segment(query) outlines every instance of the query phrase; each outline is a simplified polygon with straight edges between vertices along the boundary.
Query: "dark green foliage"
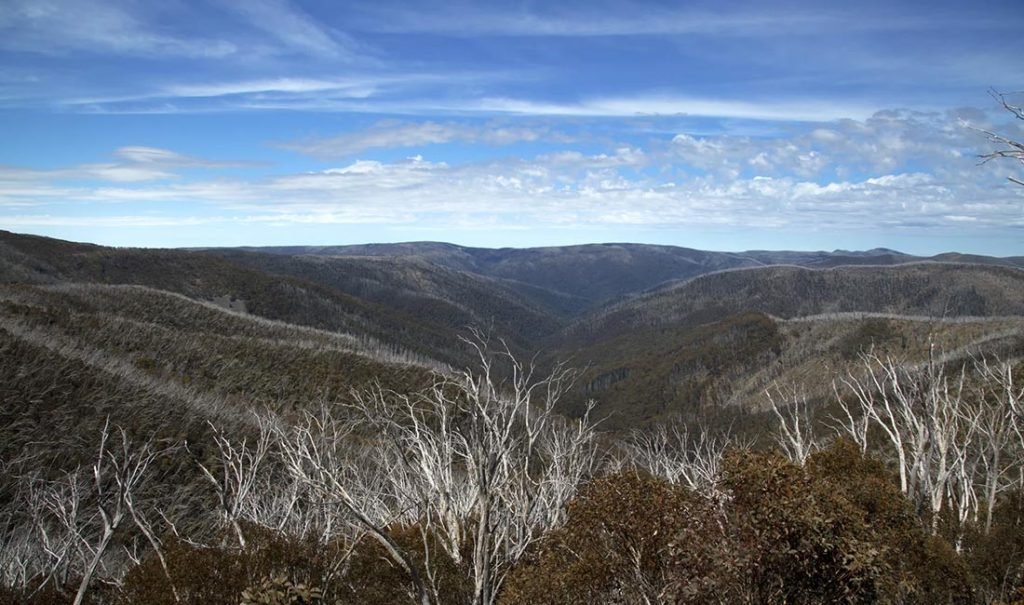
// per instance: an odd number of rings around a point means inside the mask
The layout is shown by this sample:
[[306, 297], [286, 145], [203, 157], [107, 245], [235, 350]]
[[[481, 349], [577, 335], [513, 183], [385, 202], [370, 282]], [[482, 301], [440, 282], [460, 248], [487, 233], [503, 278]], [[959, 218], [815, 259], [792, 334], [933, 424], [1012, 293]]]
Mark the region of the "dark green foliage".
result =
[[899, 491], [896, 478], [879, 461], [861, 455], [854, 443], [841, 439], [833, 443], [829, 448], [816, 453], [808, 460], [807, 472], [835, 494], [855, 507], [860, 520], [867, 529], [872, 543], [880, 545], [880, 561], [888, 573], [878, 579], [882, 594], [900, 597], [912, 602], [931, 603], [966, 602], [971, 594], [971, 577], [967, 568], [948, 543], [943, 540], [926, 535], [920, 519], [914, 514], [911, 504]]
[[726, 531], [731, 548], [726, 563], [736, 574], [717, 583], [716, 593], [728, 595], [730, 602], [791, 603], [873, 603], [880, 599], [880, 581], [887, 571], [881, 552], [886, 546], [874, 540], [856, 505], [834, 491], [829, 483], [820, 481], [775, 453], [761, 454], [734, 452], [726, 461], [723, 486], [730, 497], [725, 505], [728, 519]]
[[947, 543], [928, 536], [882, 465], [861, 455], [856, 446], [841, 440], [810, 458], [805, 468], [797, 467], [775, 453], [734, 452], [726, 461], [723, 485], [730, 497], [726, 504], [728, 542], [732, 545], [728, 563], [739, 573], [719, 584], [718, 593], [730, 595], [728, 602], [801, 603], [966, 603], [971, 599], [970, 578], [966, 568]]

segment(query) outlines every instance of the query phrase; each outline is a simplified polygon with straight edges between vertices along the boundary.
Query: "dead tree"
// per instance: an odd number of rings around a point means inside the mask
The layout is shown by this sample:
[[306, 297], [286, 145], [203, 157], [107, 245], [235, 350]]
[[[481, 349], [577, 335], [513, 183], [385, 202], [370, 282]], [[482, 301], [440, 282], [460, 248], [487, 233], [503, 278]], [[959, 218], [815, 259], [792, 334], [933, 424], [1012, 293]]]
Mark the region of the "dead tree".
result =
[[[144, 483], [151, 463], [164, 452], [154, 449], [152, 439], [136, 446], [128, 437], [124, 429], [118, 428], [119, 442], [112, 448], [108, 446], [110, 428], [108, 419], [101, 433], [98, 454], [92, 470], [95, 505], [101, 526], [98, 538], [91, 544], [83, 540], [91, 554], [83, 568], [81, 581], [73, 605], [81, 605], [91, 582], [115, 533], [126, 519], [136, 524], [146, 535], [158, 553], [160, 548], [137, 507], [135, 498]], [[167, 573], [166, 563], [161, 555], [161, 563]]]
[[820, 448], [813, 430], [812, 410], [806, 396], [793, 389], [786, 393], [776, 384], [776, 396], [772, 395], [771, 389], [766, 389], [765, 393], [774, 414], [779, 421], [779, 431], [776, 441], [790, 460], [796, 464], [803, 466], [810, 454]]
[[[983, 164], [995, 159], [1006, 158], [1017, 161], [1024, 166], [1024, 143], [985, 129], [976, 129], [987, 136], [992, 143], [1001, 146], [1001, 148], [979, 156]], [[1001, 106], [1018, 120], [1024, 120], [1024, 108], [1010, 103], [1005, 93], [1001, 93], [990, 89], [990, 94]], [[1024, 186], [1024, 181], [1010, 175], [1007, 179], [1018, 185]]]
[[30, 571], [29, 576], [41, 576], [44, 580], [36, 589], [42, 589], [48, 582], [60, 587], [66, 585], [72, 574], [78, 571], [85, 556], [89, 523], [89, 515], [83, 512], [83, 502], [89, 489], [89, 484], [81, 475], [80, 469], [76, 469], [55, 480], [47, 481], [33, 477], [26, 479], [25, 502], [34, 536], [34, 540], [43, 556], [36, 558], [35, 568]]
[[290, 473], [345, 511], [351, 523], [358, 525], [371, 537], [379, 542], [391, 558], [408, 576], [413, 585], [415, 601], [423, 605], [429, 605], [431, 600], [426, 583], [413, 561], [391, 535], [390, 527], [395, 518], [390, 511], [399, 507], [376, 506], [387, 498], [384, 472], [374, 472], [374, 467], [355, 464], [358, 456], [354, 453], [359, 447], [351, 437], [357, 425], [342, 414], [337, 414], [326, 404], [316, 412], [307, 412], [302, 421], [290, 428], [278, 427], [282, 458]]
[[688, 428], [677, 422], [670, 424], [663, 424], [649, 430], [635, 431], [625, 446], [627, 454], [627, 462], [669, 482], [684, 485], [695, 491], [709, 495], [717, 495], [725, 450], [734, 444], [734, 439], [727, 433], [713, 434], [704, 429], [698, 430], [695, 437]]
[[[954, 486], [959, 464], [972, 433], [965, 423], [964, 404], [965, 370], [951, 380], [946, 374], [944, 367], [932, 358], [923, 369], [914, 369], [887, 358], [883, 359], [873, 355], [864, 355], [864, 376], [850, 375], [842, 381], [850, 387], [859, 404], [860, 412], [868, 417], [872, 425], [880, 428], [896, 458], [902, 493], [930, 512], [932, 532], [937, 532], [940, 514]], [[850, 419], [848, 432], [866, 435], [866, 428], [862, 434], [849, 411]]]
[[[864, 390], [864, 385], [841, 377], [838, 382], [833, 381], [832, 387], [834, 396], [845, 416], [841, 418], [832, 417], [832, 425], [838, 434], [850, 439], [859, 447], [862, 455], [866, 454], [869, 449], [869, 433], [872, 421], [870, 411], [874, 401], [872, 394]], [[840, 391], [840, 384], [855, 392], [854, 405], [850, 404]]]
[[234, 444], [225, 433], [210, 423], [213, 434], [213, 439], [219, 454], [219, 471], [197, 460], [197, 464], [202, 474], [212, 486], [217, 494], [220, 513], [225, 523], [231, 527], [241, 548], [246, 548], [246, 541], [240, 521], [252, 515], [247, 514], [255, 507], [253, 501], [260, 490], [263, 467], [271, 445], [272, 433], [269, 418], [257, 416], [259, 434], [250, 447], [244, 437], [238, 445]]
[[[44, 578], [37, 590], [49, 583], [61, 587], [74, 577], [79, 578], [77, 590], [72, 602], [77, 605], [83, 602], [95, 578], [106, 569], [108, 557], [115, 533], [132, 526], [139, 531], [154, 550], [166, 574], [170, 578], [156, 534], [140, 503], [139, 498], [154, 460], [170, 450], [156, 448], [152, 439], [139, 443], [133, 442], [122, 428], [112, 429], [108, 419], [100, 432], [96, 458], [87, 475], [79, 469], [66, 473], [58, 480], [28, 479], [25, 498], [35, 539], [42, 557], [38, 557], [32, 574]], [[171, 588], [176, 601], [178, 596], [172, 582]]]
[[[534, 366], [519, 362], [503, 344], [494, 351], [480, 334], [468, 342], [478, 355], [478, 370], [437, 375], [434, 385], [418, 393], [402, 394], [377, 388], [355, 394], [352, 404], [309, 416], [281, 441], [289, 469], [347, 510], [351, 520], [383, 545], [389, 556], [410, 576], [417, 602], [425, 604], [439, 600], [430, 565], [421, 572], [392, 537], [389, 529], [395, 522], [420, 526], [424, 536], [434, 535], [447, 557], [470, 570], [474, 605], [492, 605], [508, 570], [533, 540], [562, 520], [563, 508], [592, 468], [595, 458], [595, 429], [588, 416], [572, 421], [557, 416], [555, 406], [575, 375], [561, 366], [545, 377], [536, 376]], [[358, 457], [366, 462], [357, 466], [351, 463]]]
[[[984, 530], [987, 534], [991, 529], [993, 512], [996, 500], [1000, 493], [1011, 486], [1009, 476], [1013, 468], [1021, 468], [1024, 463], [1021, 457], [1024, 452], [1024, 418], [1024, 384], [1016, 378], [1013, 365], [1010, 361], [992, 362], [985, 359], [975, 360], [975, 368], [981, 379], [976, 397], [978, 409], [976, 422], [979, 430], [981, 447], [980, 458], [984, 474], [984, 489], [985, 513]], [[1024, 489], [1024, 483], [1017, 488]]]

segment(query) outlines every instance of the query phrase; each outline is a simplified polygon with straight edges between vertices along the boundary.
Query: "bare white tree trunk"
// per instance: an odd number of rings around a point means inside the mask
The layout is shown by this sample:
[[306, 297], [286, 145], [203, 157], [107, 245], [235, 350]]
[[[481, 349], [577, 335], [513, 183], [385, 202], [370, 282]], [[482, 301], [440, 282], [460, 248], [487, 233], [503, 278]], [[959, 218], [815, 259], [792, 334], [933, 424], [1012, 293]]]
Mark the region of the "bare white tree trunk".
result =
[[850, 405], [841, 394], [837, 383], [833, 382], [833, 393], [844, 414], [844, 418], [837, 419], [833, 418], [837, 432], [849, 438], [858, 445], [862, 454], [866, 454], [869, 449], [869, 431], [872, 420], [871, 410], [873, 406], [873, 399], [869, 393], [861, 392], [863, 386], [858, 383], [853, 383], [845, 379], [840, 379], [841, 383], [858, 394], [855, 398], [856, 406], [851, 409]]
[[270, 449], [272, 434], [270, 419], [257, 415], [259, 434], [251, 448], [244, 438], [239, 445], [234, 445], [224, 433], [210, 422], [214, 442], [218, 448], [220, 469], [211, 469], [198, 460], [197, 464], [203, 475], [216, 491], [222, 517], [234, 532], [241, 548], [246, 548], [246, 540], [239, 522], [257, 507], [253, 501], [259, 492], [266, 493], [266, 485], [261, 484], [263, 465]]
[[813, 431], [811, 408], [806, 396], [793, 389], [785, 394], [780, 386], [775, 385], [777, 395], [773, 397], [770, 389], [766, 389], [765, 393], [772, 410], [779, 421], [779, 434], [777, 438], [777, 442], [791, 461], [803, 467], [810, 454], [820, 448]]
[[694, 437], [687, 428], [678, 422], [668, 425], [660, 425], [652, 429], [634, 432], [625, 445], [628, 463], [673, 483], [684, 485], [698, 492], [711, 496], [719, 495], [718, 485], [722, 468], [722, 460], [726, 449], [737, 444], [731, 435], [725, 433], [715, 434], [701, 428]]
[[[858, 401], [861, 414], [869, 419], [871, 425], [881, 429], [895, 455], [902, 491], [907, 497], [925, 507], [931, 515], [931, 532], [936, 532], [946, 500], [958, 501], [958, 509], [968, 507], [974, 492], [956, 477], [968, 469], [966, 459], [974, 433], [973, 424], [966, 422], [964, 394], [966, 370], [962, 369], [958, 377], [951, 382], [940, 363], [932, 357], [922, 370], [902, 365], [889, 358], [883, 359], [873, 355], [864, 355], [864, 377], [851, 375], [841, 381], [851, 390]], [[865, 448], [868, 427], [856, 423], [851, 412], [847, 410], [846, 432], [862, 438]]]
[[1009, 478], [1012, 474], [1013, 467], [1022, 465], [1020, 458], [1024, 450], [1024, 435], [1021, 431], [1024, 414], [1021, 404], [1024, 399], [1024, 385], [1015, 380], [1013, 364], [1008, 361], [992, 363], [985, 359], [975, 360], [975, 367], [982, 379], [982, 385], [976, 396], [979, 408], [975, 422], [980, 435], [979, 442], [982, 446], [980, 456], [984, 473], [984, 492], [985, 510], [984, 531], [987, 535], [991, 531], [993, 511], [999, 494], [1010, 486]]
[[303, 422], [291, 428], [279, 427], [281, 451], [284, 462], [292, 474], [325, 496], [348, 513], [350, 521], [362, 527], [368, 535], [379, 542], [388, 554], [411, 579], [415, 600], [423, 605], [429, 605], [431, 600], [425, 581], [411, 559], [390, 535], [388, 527], [395, 518], [390, 510], [375, 505], [386, 497], [383, 473], [368, 477], [364, 475], [374, 472], [372, 467], [362, 467], [351, 464], [356, 458], [349, 438], [356, 424], [336, 416], [325, 406], [317, 414], [307, 413]]
[[123, 429], [119, 429], [119, 447], [112, 449], [107, 445], [110, 433], [109, 419], [102, 431], [97, 459], [92, 468], [93, 484], [95, 492], [97, 512], [101, 523], [101, 533], [95, 544], [89, 545], [92, 555], [85, 564], [77, 593], [72, 605], [80, 605], [83, 601], [91, 583], [115, 532], [134, 508], [134, 495], [144, 482], [149, 466], [160, 453], [153, 449], [151, 440], [137, 446], [132, 443]]
[[[492, 605], [508, 570], [534, 540], [562, 519], [564, 506], [593, 468], [595, 456], [595, 431], [588, 415], [576, 422], [563, 419], [555, 413], [555, 404], [574, 378], [572, 373], [559, 366], [548, 377], [536, 377], [534, 367], [517, 361], [506, 346], [492, 351], [487, 340], [479, 334], [467, 342], [477, 351], [479, 370], [439, 375], [433, 387], [411, 395], [375, 389], [354, 394], [353, 402], [343, 410], [325, 409], [319, 417], [310, 416], [281, 442], [289, 468], [306, 482], [320, 489], [346, 508], [354, 522], [381, 542], [390, 555], [410, 576], [421, 604], [438, 598], [431, 568], [420, 573], [390, 537], [388, 529], [394, 522], [421, 526], [425, 549], [429, 549], [427, 535], [436, 536], [447, 557], [470, 568], [475, 605]], [[347, 462], [364, 455], [368, 461], [357, 469]]]

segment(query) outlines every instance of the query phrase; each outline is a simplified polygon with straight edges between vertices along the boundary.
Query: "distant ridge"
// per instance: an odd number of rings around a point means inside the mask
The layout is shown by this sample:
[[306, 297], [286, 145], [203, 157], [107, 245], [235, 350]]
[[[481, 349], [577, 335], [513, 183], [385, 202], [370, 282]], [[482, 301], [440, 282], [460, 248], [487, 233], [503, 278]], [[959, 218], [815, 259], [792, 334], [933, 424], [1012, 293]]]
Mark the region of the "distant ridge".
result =
[[[161, 387], [149, 395], [171, 407], [187, 404], [191, 397], [226, 397], [243, 409], [251, 405], [299, 407], [322, 396], [317, 385], [366, 386], [404, 366], [411, 381], [427, 380], [429, 368], [466, 367], [474, 360], [460, 338], [476, 327], [540, 367], [565, 360], [584, 371], [562, 411], [574, 415], [593, 397], [609, 430], [628, 429], [677, 414], [744, 414], [758, 411], [765, 387], [777, 380], [807, 385], [810, 396], [828, 398], [827, 384], [819, 379], [854, 365], [860, 353], [875, 347], [914, 360], [927, 355], [934, 343], [948, 353], [1024, 357], [1024, 259], [947, 253], [924, 258], [885, 248], [871, 250], [710, 252], [680, 247], [618, 243], [521, 249], [485, 249], [434, 242], [348, 246], [297, 246], [264, 248], [164, 249], [113, 248], [0, 231], [0, 350], [5, 346], [11, 397], [29, 397], [38, 384], [15, 380], [25, 368], [22, 358], [80, 367], [76, 359], [112, 360], [104, 371], [127, 372], [133, 383], [110, 382], [109, 389], [125, 402], [152, 384]], [[53, 399], [54, 413], [68, 413], [79, 402], [71, 396]], [[87, 388], [69, 381], [68, 394]], [[61, 357], [65, 343], [75, 355]]]
[[[950, 262], [1024, 268], [1024, 257], [1001, 258], [950, 252], [928, 257], [916, 256], [885, 248], [862, 251], [773, 251], [717, 252], [665, 245], [617, 243], [528, 248], [474, 248], [439, 242], [409, 242], [405, 243], [337, 246], [246, 247], [242, 250], [271, 254], [297, 256], [390, 257], [421, 260], [460, 271], [521, 282], [580, 299], [581, 305], [576, 311], [580, 312], [651, 289], [667, 282], [684, 280], [725, 269], [779, 265], [792, 265], [810, 268], [824, 268], [851, 265], [896, 265], [917, 262]], [[215, 253], [226, 249], [209, 249]]]

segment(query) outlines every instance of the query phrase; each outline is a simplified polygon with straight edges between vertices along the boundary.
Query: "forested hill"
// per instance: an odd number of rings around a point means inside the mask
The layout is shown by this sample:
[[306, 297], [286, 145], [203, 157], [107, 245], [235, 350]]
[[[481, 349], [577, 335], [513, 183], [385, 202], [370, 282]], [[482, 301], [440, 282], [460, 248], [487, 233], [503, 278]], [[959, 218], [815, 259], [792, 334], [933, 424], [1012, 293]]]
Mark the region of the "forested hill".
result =
[[[666, 246], [610, 244], [515, 250], [468, 248], [438, 242], [360, 246], [187, 250], [120, 249], [0, 232], [0, 277], [9, 303], [5, 321], [26, 322], [24, 314], [72, 314], [84, 325], [96, 326], [76, 335], [85, 348], [124, 359], [128, 364], [156, 362], [161, 375], [174, 366], [144, 344], [133, 354], [110, 350], [111, 318], [134, 325], [140, 320], [120, 310], [150, 306], [147, 322], [161, 322], [162, 330], [203, 331], [184, 320], [183, 302], [219, 305], [229, 313], [333, 333], [360, 345], [351, 354], [377, 353], [429, 367], [464, 367], [473, 360], [462, 339], [475, 327], [507, 345], [512, 353], [546, 367], [563, 360], [586, 370], [582, 382], [566, 401], [563, 411], [577, 413], [587, 398], [596, 399], [611, 428], [628, 428], [683, 413], [722, 408], [749, 410], [758, 408], [764, 385], [779, 379], [802, 381], [826, 362], [839, 370], [860, 351], [900, 343], [899, 354], [918, 359], [933, 341], [958, 351], [979, 342], [1002, 351], [1015, 351], [1017, 328], [1024, 314], [1024, 274], [1019, 259], [946, 254], [927, 260], [890, 250], [815, 252], [760, 251], [721, 253]], [[107, 307], [78, 311], [62, 286], [137, 285], [145, 289], [100, 289]], [[179, 339], [193, 351], [167, 351], [166, 359], [202, 357], [203, 340]], [[372, 383], [372, 372], [358, 370], [363, 386]], [[62, 329], [63, 321], [45, 324], [49, 330]], [[182, 299], [157, 297], [159, 293], [181, 295]]]
[[673, 246], [629, 244], [601, 244], [521, 249], [491, 249], [466, 247], [434, 242], [340, 246], [306, 246], [247, 248], [252, 251], [288, 256], [360, 256], [417, 259], [460, 271], [517, 281], [560, 293], [575, 301], [575, 310], [580, 312], [653, 288], [666, 282], [684, 280], [724, 269], [786, 265], [814, 268], [824, 268], [851, 265], [893, 265], [924, 261], [949, 262], [1024, 267], [1024, 257], [1002, 258], [951, 253], [928, 257], [913, 256], [886, 249], [877, 249], [861, 252], [838, 250], [830, 252], [751, 251], [734, 253], [705, 251]]
[[778, 266], [710, 273], [685, 282], [670, 284], [591, 314], [576, 324], [569, 332], [584, 337], [605, 338], [639, 327], [663, 326], [680, 324], [699, 325], [745, 311], [757, 311], [785, 319], [826, 314], [852, 313], [887, 314], [895, 316], [921, 316], [935, 318], [1024, 316], [1024, 271], [1013, 267], [956, 263], [915, 262], [891, 266], [844, 266], [827, 269], [812, 269], [794, 266]]

